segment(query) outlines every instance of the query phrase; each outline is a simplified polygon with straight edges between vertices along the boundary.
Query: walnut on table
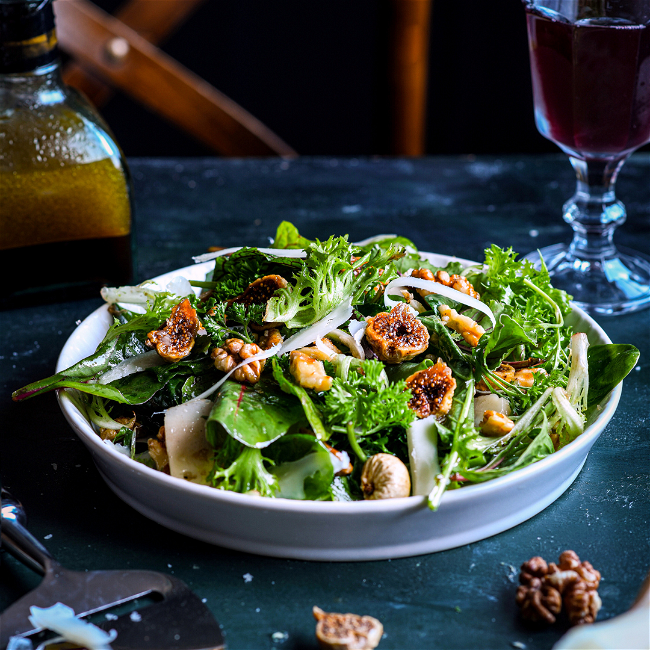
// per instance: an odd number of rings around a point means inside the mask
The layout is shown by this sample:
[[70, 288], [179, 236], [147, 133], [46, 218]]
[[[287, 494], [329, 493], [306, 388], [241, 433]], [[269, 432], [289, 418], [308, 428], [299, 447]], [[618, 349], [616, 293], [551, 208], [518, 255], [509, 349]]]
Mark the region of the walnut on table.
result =
[[602, 603], [597, 591], [601, 576], [589, 562], [581, 562], [575, 551], [565, 551], [560, 555], [559, 565], [554, 563], [546, 564], [542, 557], [535, 557], [521, 566], [520, 581], [516, 596], [516, 602], [521, 609], [522, 617], [533, 622], [554, 623], [558, 614], [563, 608], [571, 625], [594, 623]]
[[317, 620], [316, 635], [320, 647], [326, 650], [372, 650], [377, 646], [383, 634], [383, 627], [380, 621], [373, 617], [350, 614], [328, 613], [317, 607], [313, 607], [313, 616]]

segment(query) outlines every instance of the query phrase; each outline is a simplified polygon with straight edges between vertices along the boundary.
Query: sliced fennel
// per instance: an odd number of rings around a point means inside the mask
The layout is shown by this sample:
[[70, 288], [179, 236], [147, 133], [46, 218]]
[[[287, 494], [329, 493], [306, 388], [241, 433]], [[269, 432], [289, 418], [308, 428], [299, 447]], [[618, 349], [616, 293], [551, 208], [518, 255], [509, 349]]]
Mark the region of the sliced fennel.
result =
[[578, 409], [583, 412], [587, 410], [587, 401], [589, 389], [588, 351], [589, 343], [586, 333], [578, 333], [571, 336], [571, 367], [567, 385], [567, 393], [569, 401], [573, 407]]
[[426, 496], [434, 489], [436, 482], [436, 478], [441, 472], [438, 455], [438, 442], [437, 429], [433, 420], [435, 416], [431, 416], [414, 421], [407, 430], [407, 435], [412, 491], [412, 496]]

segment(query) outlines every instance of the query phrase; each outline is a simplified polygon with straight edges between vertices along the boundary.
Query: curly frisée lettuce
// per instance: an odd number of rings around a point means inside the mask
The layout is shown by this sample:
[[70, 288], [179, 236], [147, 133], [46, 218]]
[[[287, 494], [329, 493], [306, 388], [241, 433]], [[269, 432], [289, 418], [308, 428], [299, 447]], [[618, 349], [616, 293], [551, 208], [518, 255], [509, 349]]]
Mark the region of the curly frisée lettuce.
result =
[[628, 344], [590, 346], [586, 335], [569, 327], [570, 296], [553, 287], [548, 272], [518, 258], [513, 250], [490, 246], [482, 264], [464, 268], [457, 260], [440, 269], [421, 257], [412, 241], [396, 235], [379, 236], [354, 244], [345, 236], [332, 236], [324, 241], [306, 239], [290, 222], [281, 223], [271, 249], [235, 248], [213, 254], [214, 266], [203, 281], [177, 281], [164, 288], [151, 286], [107, 288], [102, 292], [114, 321], [95, 352], [64, 371], [15, 391], [12, 399], [19, 401], [65, 387], [106, 445], [173, 477], [218, 489], [273, 498], [324, 500], [366, 499], [361, 478], [365, 462], [377, 453], [394, 455], [410, 472], [412, 493], [436, 509], [447, 490], [496, 479], [547, 457], [581, 435], [593, 410], [636, 364], [639, 350]]

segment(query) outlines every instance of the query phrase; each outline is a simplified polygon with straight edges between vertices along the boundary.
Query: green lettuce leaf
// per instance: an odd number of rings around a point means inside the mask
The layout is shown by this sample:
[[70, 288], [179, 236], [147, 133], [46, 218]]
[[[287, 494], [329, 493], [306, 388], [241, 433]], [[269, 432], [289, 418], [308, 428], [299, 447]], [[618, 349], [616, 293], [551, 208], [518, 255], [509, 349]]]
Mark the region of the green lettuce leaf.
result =
[[317, 500], [328, 500], [332, 498], [331, 488], [334, 477], [333, 467], [330, 454], [323, 444], [313, 436], [306, 434], [288, 434], [277, 441], [265, 451], [266, 457], [273, 462], [270, 472], [275, 476], [278, 482], [279, 489], [275, 496], [283, 498]]

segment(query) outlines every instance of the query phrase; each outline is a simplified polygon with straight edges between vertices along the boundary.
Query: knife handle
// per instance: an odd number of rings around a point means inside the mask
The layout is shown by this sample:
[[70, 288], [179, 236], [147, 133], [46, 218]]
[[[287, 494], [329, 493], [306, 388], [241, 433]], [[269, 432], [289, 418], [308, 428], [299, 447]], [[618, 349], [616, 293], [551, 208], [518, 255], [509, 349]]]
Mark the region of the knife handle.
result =
[[2, 546], [17, 559], [25, 565], [43, 576], [48, 567], [54, 565], [55, 561], [47, 550], [26, 528], [26, 517], [23, 505], [2, 487], [1, 496], [1, 506], [0, 526]]

